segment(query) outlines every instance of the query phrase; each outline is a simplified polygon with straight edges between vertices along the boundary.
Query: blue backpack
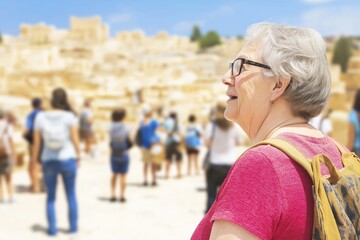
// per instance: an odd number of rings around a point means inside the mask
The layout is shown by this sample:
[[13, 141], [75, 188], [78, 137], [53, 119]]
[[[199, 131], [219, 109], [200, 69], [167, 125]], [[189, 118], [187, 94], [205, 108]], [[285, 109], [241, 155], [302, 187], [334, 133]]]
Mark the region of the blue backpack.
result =
[[188, 127], [185, 134], [185, 143], [187, 147], [194, 148], [199, 147], [201, 143], [200, 142], [200, 135], [198, 131], [195, 127]]

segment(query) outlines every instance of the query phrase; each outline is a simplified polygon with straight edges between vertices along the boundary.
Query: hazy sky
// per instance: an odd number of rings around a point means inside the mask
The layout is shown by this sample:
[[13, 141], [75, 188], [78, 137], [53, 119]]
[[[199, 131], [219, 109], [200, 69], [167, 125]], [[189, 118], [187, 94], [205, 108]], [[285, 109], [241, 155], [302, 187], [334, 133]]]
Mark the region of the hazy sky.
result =
[[330, 35], [349, 34], [360, 35], [360, 0], [354, 0], [258, 0], [223, 0], [219, 1], [203, 0], [143, 0], [139, 1], [133, 0], [96, 0], [61, 0], [57, 1], [49, 0], [12, 0], [6, 1], [0, 0], [0, 32], [5, 34], [18, 35], [20, 24], [25, 23], [33, 24], [41, 22], [63, 29], [69, 29], [69, 16], [87, 17], [96, 15], [101, 16], [103, 22], [109, 25], [112, 34], [122, 31], [141, 29], [148, 35], [153, 35], [162, 30], [175, 34], [189, 36], [194, 24], [198, 24], [203, 32], [214, 30], [224, 36], [234, 36], [244, 34], [248, 25], [262, 21], [267, 21], [316, 28], [323, 36]]

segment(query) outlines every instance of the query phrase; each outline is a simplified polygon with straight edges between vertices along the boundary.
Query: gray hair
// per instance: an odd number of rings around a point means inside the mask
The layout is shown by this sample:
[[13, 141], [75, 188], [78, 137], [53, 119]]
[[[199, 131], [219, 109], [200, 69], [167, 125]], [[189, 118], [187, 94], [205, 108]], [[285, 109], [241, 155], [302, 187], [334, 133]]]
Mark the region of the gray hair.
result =
[[264, 69], [263, 73], [265, 77], [270, 77], [277, 76], [281, 78], [291, 78], [291, 82], [285, 92], [285, 96], [288, 100], [291, 106], [293, 114], [304, 118], [307, 120], [318, 115], [322, 110], [326, 104], [330, 92], [331, 84], [331, 78], [326, 55], [326, 45], [319, 33], [312, 29], [273, 24], [271, 23], [261, 23], [250, 26], [248, 30], [247, 35], [247, 42], [260, 44], [260, 56], [265, 64], [269, 65], [271, 70]]

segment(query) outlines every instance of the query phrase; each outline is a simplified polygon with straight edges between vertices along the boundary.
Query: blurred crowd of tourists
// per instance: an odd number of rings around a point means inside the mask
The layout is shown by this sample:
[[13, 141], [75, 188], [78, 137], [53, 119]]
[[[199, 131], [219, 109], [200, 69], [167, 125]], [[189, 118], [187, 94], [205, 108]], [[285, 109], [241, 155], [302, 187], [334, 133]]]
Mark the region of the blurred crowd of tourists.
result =
[[[146, 106], [142, 108], [141, 116], [135, 126], [126, 122], [126, 109], [122, 107], [117, 108], [112, 111], [109, 118], [108, 136], [109, 146], [109, 165], [111, 170], [109, 202], [127, 202], [126, 194], [127, 178], [128, 170], [137, 171], [130, 168], [132, 160], [128, 151], [135, 146], [141, 150], [141, 160], [143, 164], [143, 180], [141, 184], [145, 187], [155, 187], [159, 185], [158, 176], [162, 171], [164, 182], [171, 177], [180, 179], [185, 175], [199, 175], [204, 173], [206, 186], [206, 202], [204, 207], [205, 213], [209, 210], [215, 199], [219, 188], [239, 155], [237, 147], [244, 144], [246, 140], [238, 125], [224, 119], [225, 103], [218, 102], [212, 109], [206, 123], [198, 121], [196, 113], [190, 114], [184, 124], [179, 121], [179, 113], [175, 111], [170, 111], [165, 115], [163, 109]], [[29, 158], [27, 167], [29, 175], [29, 191], [35, 193], [46, 192], [46, 214], [48, 222], [48, 233], [56, 236], [57, 230], [55, 212], [55, 196], [58, 175], [62, 176], [69, 209], [70, 233], [76, 233], [78, 229], [78, 206], [76, 194], [76, 178], [79, 165], [83, 159], [102, 157], [95, 153], [96, 137], [93, 124], [96, 119], [91, 108], [91, 99], [85, 99], [83, 108], [77, 114], [71, 106], [65, 89], [56, 87], [51, 94], [50, 109], [44, 109], [42, 99], [37, 97], [31, 100], [32, 110], [26, 118], [23, 138], [27, 142]], [[15, 203], [12, 176], [17, 157], [14, 141], [14, 125], [17, 120], [12, 112], [0, 109], [0, 203]], [[356, 95], [353, 108], [349, 116], [349, 134], [347, 147], [359, 154], [360, 148], [360, 89]], [[309, 121], [317, 128], [331, 136], [332, 125], [329, 119], [330, 110]], [[170, 176], [172, 165], [176, 167], [176, 176]], [[7, 191], [7, 198], [4, 197], [3, 189], [4, 181]], [[204, 156], [201, 160], [198, 156]]]

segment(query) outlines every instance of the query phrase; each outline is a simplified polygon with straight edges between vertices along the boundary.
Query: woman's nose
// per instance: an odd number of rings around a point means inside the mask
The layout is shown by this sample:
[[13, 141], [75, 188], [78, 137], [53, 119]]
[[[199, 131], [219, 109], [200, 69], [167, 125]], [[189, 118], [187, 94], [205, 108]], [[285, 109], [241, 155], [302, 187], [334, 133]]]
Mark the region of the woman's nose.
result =
[[231, 70], [229, 69], [222, 78], [222, 80], [223, 84], [228, 85], [233, 85], [234, 83], [234, 79], [231, 75]]

